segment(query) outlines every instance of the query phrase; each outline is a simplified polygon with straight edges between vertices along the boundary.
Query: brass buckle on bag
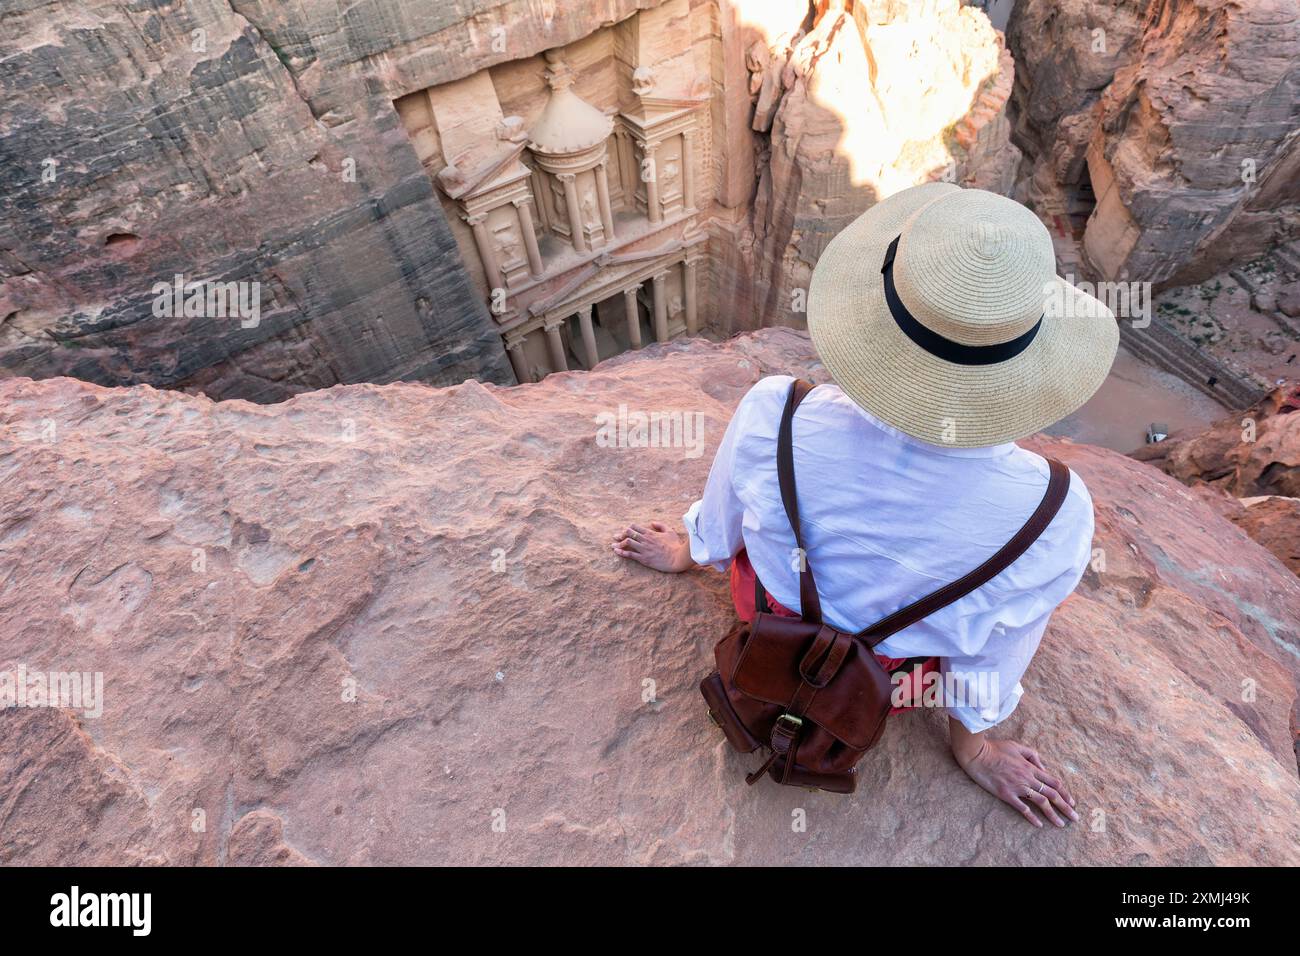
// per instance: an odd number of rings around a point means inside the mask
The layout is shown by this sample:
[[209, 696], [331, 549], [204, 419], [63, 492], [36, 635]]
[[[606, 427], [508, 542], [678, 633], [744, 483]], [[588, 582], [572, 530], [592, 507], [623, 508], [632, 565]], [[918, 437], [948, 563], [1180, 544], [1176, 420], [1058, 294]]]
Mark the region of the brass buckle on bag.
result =
[[803, 723], [802, 719], [788, 713], [784, 713], [777, 718], [776, 723], [779, 724], [783, 721], [787, 721], [792, 725], [789, 729], [791, 733], [797, 733], [801, 728]]

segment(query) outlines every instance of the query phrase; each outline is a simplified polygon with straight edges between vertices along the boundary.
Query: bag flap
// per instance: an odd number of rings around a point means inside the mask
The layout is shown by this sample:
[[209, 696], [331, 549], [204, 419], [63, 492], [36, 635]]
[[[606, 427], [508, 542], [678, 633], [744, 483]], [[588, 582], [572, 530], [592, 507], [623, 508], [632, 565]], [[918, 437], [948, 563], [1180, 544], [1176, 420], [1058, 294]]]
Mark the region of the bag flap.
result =
[[[820, 624], [775, 615], [757, 614], [731, 678], [732, 685], [746, 695], [771, 704], [788, 706], [805, 682], [800, 669], [802, 664], [818, 686], [803, 715], [853, 749], [867, 749], [891, 708], [891, 680], [868, 647], [860, 639]], [[815, 661], [806, 661], [815, 644], [829, 648], [836, 639], [834, 654], [843, 657], [833, 674], [815, 673]], [[818, 654], [812, 656], [824, 662], [827, 655]]]

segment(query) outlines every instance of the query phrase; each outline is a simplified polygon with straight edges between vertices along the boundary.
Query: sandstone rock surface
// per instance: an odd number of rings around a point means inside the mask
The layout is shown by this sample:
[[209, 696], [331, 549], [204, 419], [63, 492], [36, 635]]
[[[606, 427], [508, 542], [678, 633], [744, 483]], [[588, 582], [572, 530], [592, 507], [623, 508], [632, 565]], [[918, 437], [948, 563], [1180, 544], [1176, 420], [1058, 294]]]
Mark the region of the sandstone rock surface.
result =
[[1165, 441], [1134, 451], [1133, 457], [1156, 465], [1169, 474], [1188, 484], [1205, 483], [1235, 497], [1250, 497], [1270, 495], [1300, 497], [1300, 387], [1281, 385], [1249, 409], [1226, 417], [1202, 433], [1191, 435], [1176, 435]]
[[1275, 555], [1295, 573], [1300, 576], [1300, 498], [1271, 495], [1240, 499], [1244, 513], [1233, 517], [1233, 521], [1253, 539]]
[[1300, 387], [1279, 386], [1253, 407], [1218, 422], [1204, 432], [1189, 436], [1181, 435], [1134, 452], [1133, 457], [1153, 463], [1197, 491], [1210, 506], [1237, 525], [1296, 573], [1300, 575]]
[[[1293, 745], [1300, 637], [1300, 580], [1187, 489], [1149, 466], [1093, 447], [1038, 440], [1085, 478], [1096, 502], [1098, 561], [1054, 619], [1025, 680], [1027, 695], [1006, 730], [1037, 745], [1077, 792], [1083, 824], [1039, 832], [967, 781], [947, 753], [942, 716], [921, 711], [893, 720], [851, 799], [741, 782], [754, 760], [731, 753], [707, 719], [695, 688], [732, 613], [721, 575], [703, 570], [670, 577], [618, 561], [606, 541], [629, 518], [674, 520], [699, 491], [734, 404], [760, 375], [793, 371], [825, 378], [801, 332], [771, 329], [718, 346], [681, 341], [525, 386], [353, 385], [306, 393], [274, 407], [63, 379], [0, 381], [0, 667], [104, 672], [103, 716], [49, 708], [0, 711], [0, 863], [685, 863], [1300, 864], [1300, 788]], [[702, 415], [704, 447], [601, 447], [594, 416], [621, 408]], [[806, 811], [806, 832], [791, 827], [797, 809]]]

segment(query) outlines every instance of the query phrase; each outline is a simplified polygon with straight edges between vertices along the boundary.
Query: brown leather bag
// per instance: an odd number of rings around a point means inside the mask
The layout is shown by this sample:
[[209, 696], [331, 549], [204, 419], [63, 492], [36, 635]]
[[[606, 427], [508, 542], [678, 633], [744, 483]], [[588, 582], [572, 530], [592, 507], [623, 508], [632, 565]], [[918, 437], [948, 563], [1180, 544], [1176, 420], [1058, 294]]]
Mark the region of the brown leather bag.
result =
[[751, 785], [766, 772], [778, 783], [852, 794], [856, 787], [856, 764], [881, 737], [891, 706], [892, 681], [872, 649], [889, 636], [970, 593], [1010, 566], [1040, 535], [1058, 511], [1069, 487], [1069, 471], [1062, 463], [1049, 458], [1050, 479], [1045, 495], [1032, 515], [1006, 545], [973, 571], [891, 614], [857, 634], [844, 633], [822, 622], [819, 598], [800, 527], [793, 462], [792, 422], [795, 409], [813, 385], [796, 379], [786, 404], [778, 436], [777, 465], [782, 500], [803, 560], [800, 576], [801, 619], [770, 614], [761, 582], [756, 584], [756, 612], [752, 623], [739, 623], [715, 647], [716, 670], [699, 685], [712, 718], [735, 749], [748, 754], [765, 745], [771, 749], [767, 761], [745, 779]]

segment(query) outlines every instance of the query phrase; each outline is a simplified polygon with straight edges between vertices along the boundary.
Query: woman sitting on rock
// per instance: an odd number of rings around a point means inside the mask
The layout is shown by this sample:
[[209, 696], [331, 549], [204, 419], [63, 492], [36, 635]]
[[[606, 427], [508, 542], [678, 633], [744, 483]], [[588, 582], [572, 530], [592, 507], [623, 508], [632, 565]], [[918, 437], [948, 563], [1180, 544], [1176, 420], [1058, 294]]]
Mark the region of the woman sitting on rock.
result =
[[[835, 383], [815, 387], [797, 408], [793, 422], [793, 453], [806, 559], [815, 570], [823, 621], [853, 633], [982, 564], [1015, 534], [1043, 497], [1049, 474], [1046, 460], [1014, 443], [1075, 411], [1107, 376], [1119, 339], [1113, 316], [1105, 306], [1056, 277], [1053, 247], [1046, 229], [1029, 210], [1004, 197], [941, 182], [910, 188], [873, 206], [831, 242], [814, 270], [808, 302], [808, 325], [816, 350]], [[1092, 501], [1080, 477], [1072, 474], [1065, 501], [1040, 537], [1004, 571], [962, 598], [888, 638], [874, 649], [886, 671], [916, 657], [942, 676], [938, 706], [947, 707], [953, 756], [971, 778], [1041, 828], [1038, 813], [1058, 826], [1077, 819], [1073, 796], [1030, 746], [993, 733], [1013, 712], [1023, 692], [1021, 681], [1054, 609], [1075, 589], [1091, 557]], [[707, 564], [730, 573], [736, 610], [746, 621], [754, 613], [755, 571], [776, 613], [799, 614], [798, 552], [777, 484], [776, 434], [792, 379], [780, 375], [760, 380], [742, 400], [722, 439], [702, 497], [684, 514], [685, 536], [657, 522], [630, 525], [613, 542], [614, 553], [668, 574]]]

